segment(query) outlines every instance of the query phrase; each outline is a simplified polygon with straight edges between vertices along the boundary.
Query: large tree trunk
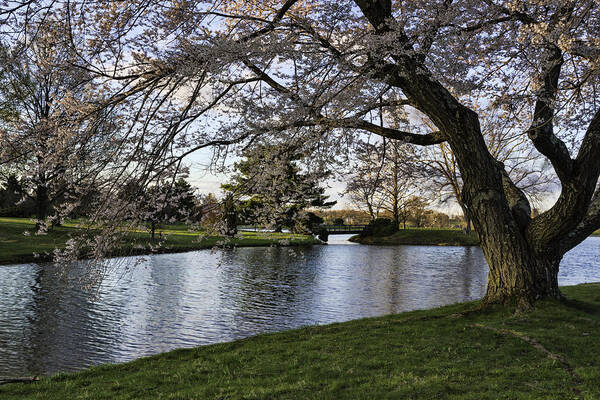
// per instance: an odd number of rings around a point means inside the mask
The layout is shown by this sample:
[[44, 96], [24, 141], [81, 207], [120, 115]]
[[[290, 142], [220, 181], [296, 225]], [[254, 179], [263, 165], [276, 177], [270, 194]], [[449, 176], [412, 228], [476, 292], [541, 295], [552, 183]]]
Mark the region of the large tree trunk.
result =
[[541, 247], [527, 235], [527, 227], [531, 220], [529, 203], [524, 195], [512, 182], [505, 171], [503, 166], [492, 157], [483, 143], [476, 114], [467, 113], [460, 124], [461, 135], [455, 134], [449, 141], [456, 155], [464, 180], [462, 197], [464, 204], [478, 234], [489, 268], [488, 289], [484, 299], [484, 303], [514, 303], [521, 308], [528, 308], [537, 300], [543, 298], [561, 298], [557, 277], [561, 254], [545, 247]]
[[[528, 308], [537, 300], [543, 298], [561, 298], [557, 279], [561, 253], [545, 246], [541, 246], [527, 235], [527, 228], [531, 220], [529, 203], [524, 194], [512, 182], [501, 164], [494, 160], [484, 146], [476, 146], [471, 142], [464, 142], [461, 138], [451, 141], [451, 145], [458, 150], [458, 159], [465, 182], [462, 195], [465, 206], [477, 232], [489, 267], [488, 287], [484, 303], [514, 303], [521, 308]], [[480, 125], [476, 121], [471, 125], [464, 124], [465, 130], [477, 133]]]
[[[572, 159], [565, 144], [553, 134], [552, 121], [555, 115], [551, 104], [555, 98], [563, 57], [557, 45], [548, 55], [542, 76], [544, 84], [537, 99], [531, 128], [527, 133], [538, 150], [549, 158], [562, 184], [561, 195], [553, 207], [532, 221], [529, 201], [510, 179], [503, 165], [492, 157], [483, 137], [477, 113], [462, 104], [430, 73], [422, 58], [415, 56], [414, 42], [402, 29], [388, 23], [393, 20], [391, 0], [354, 0], [377, 34], [383, 36], [392, 32], [404, 51], [390, 53], [394, 63], [382, 61], [384, 68], [375, 69], [376, 75], [391, 85], [401, 88], [408, 100], [427, 116], [447, 141], [455, 156], [464, 183], [462, 195], [490, 268], [487, 294], [484, 300], [489, 303], [515, 301], [519, 305], [531, 305], [535, 300], [546, 297], [560, 298], [557, 278], [559, 263], [564, 253], [600, 225], [600, 200], [590, 207], [600, 174], [598, 155], [600, 148], [600, 110], [596, 112], [587, 130], [576, 158]], [[423, 137], [411, 136], [412, 143], [422, 143]], [[374, 59], [380, 54], [373, 52]], [[436, 139], [431, 133], [429, 139]]]
[[558, 285], [558, 275], [560, 258], [549, 258], [545, 256], [536, 254], [521, 237], [515, 236], [500, 232], [492, 232], [488, 229], [486, 235], [480, 235], [482, 242], [482, 247], [489, 266], [488, 288], [483, 302], [490, 303], [505, 303], [515, 301], [519, 307], [527, 308], [540, 298], [560, 298], [561, 294]]

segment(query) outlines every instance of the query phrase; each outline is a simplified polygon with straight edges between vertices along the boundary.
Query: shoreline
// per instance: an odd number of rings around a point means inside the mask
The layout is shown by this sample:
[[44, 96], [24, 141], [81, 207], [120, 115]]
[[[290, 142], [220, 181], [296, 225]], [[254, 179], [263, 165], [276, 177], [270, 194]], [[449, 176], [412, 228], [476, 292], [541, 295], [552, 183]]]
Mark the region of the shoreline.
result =
[[409, 228], [405, 229], [401, 229], [397, 232], [389, 236], [383, 236], [379, 237], [373, 236], [364, 236], [356, 235], [351, 237], [349, 241], [365, 245], [409, 245], [432, 246], [479, 246], [479, 241], [475, 232], [468, 234], [456, 229], [440, 229]]
[[[213, 244], [201, 245], [197, 246], [172, 248], [166, 247], [164, 248], [160, 247], [152, 250], [148, 249], [129, 249], [125, 254], [118, 251], [110, 254], [107, 258], [129, 257], [147, 255], [174, 254], [191, 252], [201, 250], [207, 250], [215, 248], [220, 249], [245, 248], [258, 247], [300, 247], [318, 245], [327, 245], [315, 239], [314, 241], [309, 240], [301, 241], [302, 240], [291, 241], [286, 245], [278, 243], [279, 240], [271, 239], [264, 240], [272, 240], [272, 242], [266, 243], [237, 243], [233, 245], [216, 246]], [[5, 266], [36, 263], [51, 263], [52, 259], [51, 255], [45, 254], [41, 254], [37, 257], [32, 254], [19, 256], [7, 261], [3, 260], [0, 261], [0, 268]], [[83, 257], [76, 260], [85, 260], [90, 258]]]
[[[164, 227], [156, 232], [163, 232], [165, 240], [161, 247], [151, 248], [153, 242], [148, 232], [131, 232], [131, 242], [114, 249], [108, 257], [121, 257], [142, 255], [176, 253], [186, 252], [209, 249], [216, 247], [228, 248], [235, 247], [308, 246], [323, 243], [313, 236], [297, 234], [266, 232], [240, 231], [240, 235], [231, 239], [218, 236], [204, 236], [199, 242], [200, 232], [189, 232], [184, 224]], [[55, 228], [51, 231], [44, 235], [26, 234], [23, 232], [31, 232], [35, 224], [30, 220], [23, 218], [12, 218], [0, 217], [0, 267], [15, 264], [51, 262], [53, 250], [57, 248], [62, 248], [70, 237], [77, 234], [78, 230], [75, 223], [71, 222]]]
[[569, 301], [543, 300], [531, 312], [516, 314], [512, 306], [492, 306], [481, 310], [477, 301], [331, 324], [258, 335], [234, 341], [171, 351], [119, 364], [104, 364], [73, 373], [61, 373], [30, 383], [13, 383], [0, 386], [0, 397], [4, 399], [58, 399], [80, 397], [99, 399], [140, 398], [267, 399], [340, 398], [497, 398], [499, 393], [510, 399], [541, 398], [600, 398], [600, 362], [596, 356], [600, 346], [597, 339], [600, 334], [600, 282], [561, 287]]

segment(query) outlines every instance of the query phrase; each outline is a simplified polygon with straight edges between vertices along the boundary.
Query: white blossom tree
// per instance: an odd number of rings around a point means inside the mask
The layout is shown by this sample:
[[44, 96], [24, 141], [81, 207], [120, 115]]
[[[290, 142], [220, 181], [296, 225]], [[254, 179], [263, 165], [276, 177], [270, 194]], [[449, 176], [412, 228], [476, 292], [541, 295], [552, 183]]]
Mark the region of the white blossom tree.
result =
[[40, 228], [44, 228], [48, 216], [54, 223], [70, 213], [77, 204], [77, 200], [99, 185], [99, 175], [113, 160], [111, 154], [119, 144], [116, 125], [108, 109], [97, 110], [88, 102], [97, 100], [98, 94], [89, 84], [93, 76], [82, 70], [71, 70], [70, 65], [77, 56], [65, 41], [65, 26], [58, 21], [56, 16], [48, 17], [50, 23], [37, 25], [33, 38], [26, 37], [28, 44], [20, 42], [11, 48], [5, 47], [2, 52], [3, 70], [0, 79], [0, 96], [3, 112], [0, 118], [0, 165], [10, 167], [17, 174], [22, 186], [22, 194], [35, 204], [35, 214]]
[[[94, 74], [96, 83], [107, 91], [101, 108], [127, 101], [131, 114], [126, 129], [137, 146], [132, 146], [130, 169], [147, 178], [200, 148], [217, 146], [217, 156], [223, 155], [224, 146], [233, 146], [271, 137], [318, 152], [324, 161], [350, 145], [358, 132], [370, 132], [387, 138], [423, 146], [448, 143], [463, 179], [462, 198], [478, 233], [490, 270], [486, 303], [515, 300], [524, 307], [543, 297], [561, 297], [557, 280], [560, 258], [600, 226], [600, 192], [596, 192], [600, 167], [600, 110], [598, 103], [600, 9], [595, 1], [412, 0], [313, 1], [309, 0], [218, 2], [107, 1], [101, 5], [73, 0], [62, 7], [70, 23], [70, 35], [87, 39], [78, 48], [79, 61], [73, 67]], [[561, 184], [559, 199], [549, 210], [532, 219], [528, 198], [511, 178], [501, 160], [494, 157], [482, 132], [489, 110], [503, 109], [513, 122], [512, 129], [549, 160]], [[430, 131], [401, 129], [371, 123], [365, 115], [383, 104], [391, 114], [407, 108], [427, 119], [435, 129]], [[26, 8], [10, 7], [10, 1], [1, 14], [10, 16], [21, 29], [36, 17], [22, 18], [30, 9], [42, 14], [45, 1]]]

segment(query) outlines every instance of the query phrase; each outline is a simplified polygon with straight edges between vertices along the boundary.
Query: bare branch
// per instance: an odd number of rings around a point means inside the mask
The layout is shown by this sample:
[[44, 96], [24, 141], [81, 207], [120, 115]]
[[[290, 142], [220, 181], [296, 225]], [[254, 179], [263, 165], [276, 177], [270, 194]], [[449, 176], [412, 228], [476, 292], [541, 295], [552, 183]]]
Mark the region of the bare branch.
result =
[[556, 98], [561, 68], [564, 61], [560, 49], [554, 45], [547, 52], [542, 75], [544, 83], [538, 94], [534, 113], [533, 122], [527, 133], [537, 150], [548, 158], [551, 162], [559, 178], [563, 184], [568, 181], [573, 169], [573, 161], [565, 144], [554, 133], [553, 123], [554, 113], [554, 108], [553, 104]]

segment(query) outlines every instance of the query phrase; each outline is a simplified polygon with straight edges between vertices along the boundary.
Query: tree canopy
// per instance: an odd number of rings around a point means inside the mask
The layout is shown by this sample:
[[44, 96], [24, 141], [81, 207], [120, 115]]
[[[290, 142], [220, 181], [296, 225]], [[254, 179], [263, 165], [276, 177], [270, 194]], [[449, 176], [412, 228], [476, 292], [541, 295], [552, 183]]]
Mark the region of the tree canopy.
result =
[[[600, 60], [600, 8], [594, 0], [478, 1], [385, 0], [323, 1], [302, 0], [225, 2], [136, 0], [95, 3], [74, 0], [64, 3], [29, 0], [5, 2], [0, 13], [6, 44], [11, 40], [29, 48], [36, 25], [54, 15], [67, 22], [64, 35], [76, 56], [63, 64], [70, 71], [87, 73], [101, 96], [86, 103], [100, 110], [120, 109], [124, 116], [119, 132], [124, 141], [121, 157], [112, 164], [148, 183], [168, 169], [178, 167], [185, 156], [207, 146], [215, 149], [215, 161], [227, 155], [231, 146], [245, 146], [257, 140], [284, 143], [312, 155], [312, 163], [342, 162], [353, 141], [365, 132], [422, 146], [446, 143], [454, 154], [463, 184], [461, 196], [481, 240], [490, 271], [486, 302], [516, 300], [529, 305], [539, 297], [560, 297], [557, 281], [559, 263], [563, 255], [600, 226], [600, 192], [596, 190], [600, 168], [600, 115], [598, 83]], [[482, 134], [500, 120], [510, 121], [510, 134], [526, 139], [527, 147], [544, 156], [560, 182], [559, 198], [551, 208], [532, 219], [530, 201]], [[371, 112], [382, 107], [390, 113], [408, 113], [410, 127], [372, 123]], [[527, 161], [522, 168], [537, 168]]]

